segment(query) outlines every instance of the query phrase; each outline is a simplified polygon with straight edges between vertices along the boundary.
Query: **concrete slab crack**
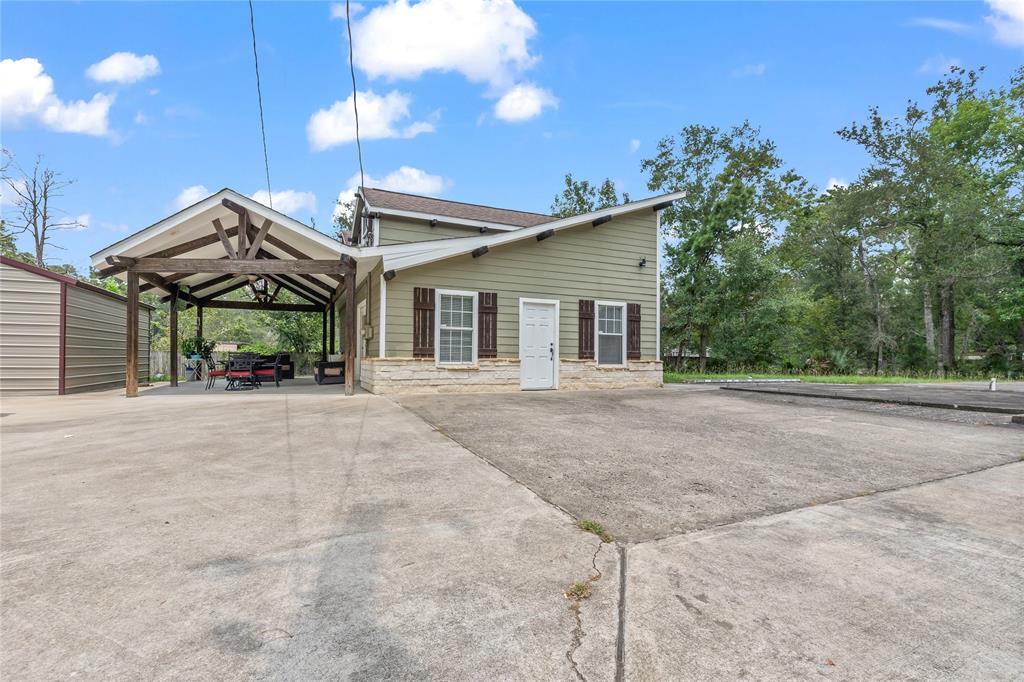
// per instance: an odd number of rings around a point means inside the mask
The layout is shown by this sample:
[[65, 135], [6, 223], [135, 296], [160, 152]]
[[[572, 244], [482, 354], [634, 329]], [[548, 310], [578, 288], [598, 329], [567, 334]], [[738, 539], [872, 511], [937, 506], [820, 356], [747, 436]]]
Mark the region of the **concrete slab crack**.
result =
[[[566, 653], [566, 657], [576, 678], [582, 682], [586, 682], [586, 677], [582, 674], [574, 657], [575, 652], [579, 649], [586, 634], [583, 627], [581, 611], [582, 598], [575, 598], [567, 594], [567, 598], [571, 599], [570, 610], [574, 614], [575, 626], [571, 634], [570, 645]], [[594, 573], [585, 581], [588, 585], [600, 580], [604, 575], [597, 565], [597, 559], [605, 543], [600, 540], [592, 557], [592, 566]]]
[[627, 547], [623, 545], [619, 545], [619, 589], [617, 634], [615, 660], [616, 665], [615, 682], [623, 682], [625, 675], [625, 645], [626, 589]]
[[586, 682], [586, 678], [580, 671], [577, 663], [574, 658], [574, 654], [581, 645], [582, 640], [585, 635], [583, 628], [580, 610], [580, 601], [573, 601], [569, 609], [574, 613], [575, 623], [575, 627], [571, 635], [572, 637], [569, 649], [566, 653], [566, 657], [570, 664], [571, 668], [577, 679], [581, 682]]

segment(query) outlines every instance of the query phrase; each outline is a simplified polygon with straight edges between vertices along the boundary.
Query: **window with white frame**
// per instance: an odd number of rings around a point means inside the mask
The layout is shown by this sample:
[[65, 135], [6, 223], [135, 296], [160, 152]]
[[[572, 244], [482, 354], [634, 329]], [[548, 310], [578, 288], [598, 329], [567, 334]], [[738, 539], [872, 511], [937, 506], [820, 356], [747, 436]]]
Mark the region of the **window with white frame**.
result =
[[598, 365], [618, 365], [625, 364], [625, 303], [611, 303], [597, 302], [596, 327], [596, 357]]
[[476, 336], [475, 329], [477, 297], [476, 292], [452, 292], [438, 291], [437, 306], [438, 331], [437, 336], [437, 362], [444, 364], [459, 364], [474, 363], [476, 359]]

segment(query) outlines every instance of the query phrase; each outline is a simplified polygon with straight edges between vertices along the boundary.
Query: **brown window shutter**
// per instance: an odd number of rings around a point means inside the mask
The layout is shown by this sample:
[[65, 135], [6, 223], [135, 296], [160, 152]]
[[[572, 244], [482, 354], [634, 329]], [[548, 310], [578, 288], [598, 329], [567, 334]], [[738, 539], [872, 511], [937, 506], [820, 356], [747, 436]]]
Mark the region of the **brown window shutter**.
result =
[[594, 300], [579, 300], [579, 325], [578, 334], [579, 348], [578, 357], [581, 359], [594, 359], [595, 304]]
[[478, 358], [497, 358], [497, 293], [490, 293], [480, 292], [478, 299]]
[[640, 304], [630, 303], [627, 306], [627, 359], [641, 359], [640, 321], [641, 317], [641, 308]]
[[433, 358], [435, 354], [434, 340], [435, 294], [435, 288], [423, 288], [415, 287], [414, 292], [413, 331], [413, 357], [428, 357]]

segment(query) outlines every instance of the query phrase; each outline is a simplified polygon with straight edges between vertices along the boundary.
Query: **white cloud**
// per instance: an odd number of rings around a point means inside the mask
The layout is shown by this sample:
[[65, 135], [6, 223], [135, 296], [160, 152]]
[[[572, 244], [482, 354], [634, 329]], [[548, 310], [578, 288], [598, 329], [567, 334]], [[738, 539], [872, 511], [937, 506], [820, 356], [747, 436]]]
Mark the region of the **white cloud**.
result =
[[22, 179], [12, 179], [9, 181], [5, 180], [0, 183], [0, 211], [13, 207], [19, 195], [24, 193], [26, 189], [26, 182]]
[[414, 79], [429, 71], [458, 72], [472, 82], [487, 83], [499, 91], [509, 87], [522, 72], [535, 64], [538, 58], [530, 53], [528, 43], [537, 33], [536, 23], [511, 0], [425, 0], [412, 5], [406, 0], [397, 1], [373, 8], [363, 19], [353, 23], [355, 64], [372, 78]]
[[[409, 105], [412, 97], [398, 91], [392, 91], [381, 97], [371, 91], [360, 91], [357, 96], [360, 115], [360, 135], [362, 140], [390, 138], [409, 138], [435, 130], [434, 122], [420, 121], [401, 127], [400, 123], [410, 118]], [[355, 140], [355, 120], [351, 95], [345, 100], [336, 102], [328, 109], [321, 109], [312, 115], [307, 125], [307, 136], [312, 149], [320, 151]]]
[[251, 195], [252, 199], [269, 207], [271, 203], [268, 199], [272, 197], [272, 207], [276, 210], [289, 215], [305, 210], [312, 214], [316, 212], [317, 201], [314, 193], [289, 189], [274, 192], [268, 197], [267, 190], [260, 190]]
[[19, 60], [7, 59], [0, 61], [0, 116], [7, 125], [17, 125], [30, 121], [35, 121], [56, 132], [79, 133], [100, 136], [108, 134], [109, 111], [115, 99], [115, 95], [98, 93], [89, 101], [81, 100], [65, 103], [55, 94], [53, 79], [44, 72], [43, 65], [35, 58], [24, 58]]
[[986, 0], [993, 13], [985, 17], [985, 21], [993, 28], [995, 38], [998, 42], [1015, 47], [1024, 47], [1024, 2], [1020, 0]]
[[764, 75], [768, 69], [765, 63], [756, 63], [754, 64], [747, 64], [735, 69], [731, 73], [732, 77], [736, 78], [743, 77], [755, 77]]
[[192, 205], [209, 196], [212, 193], [203, 185], [194, 185], [183, 189], [175, 199], [173, 203], [175, 211], [180, 210]]
[[632, 154], [637, 152], [641, 145], [641, 140], [634, 138], [629, 141], [629, 153]]
[[961, 65], [960, 59], [954, 58], [949, 58], [942, 54], [938, 54], [924, 60], [918, 69], [919, 73], [940, 75], [948, 73], [952, 67]]
[[[434, 196], [440, 195], [450, 183], [439, 175], [433, 175], [417, 168], [406, 166], [401, 167], [379, 179], [368, 175], [365, 179], [366, 186], [376, 188], [421, 195]], [[359, 185], [360, 177], [358, 173], [350, 178], [345, 188], [339, 194], [338, 199], [339, 205], [334, 209], [335, 218], [340, 211], [340, 205], [352, 200]]]
[[825, 187], [826, 192], [837, 188], [841, 189], [847, 187], [849, 183], [845, 179], [833, 177], [830, 177], [827, 182]]
[[[331, 3], [329, 11], [331, 20], [344, 20], [346, 16], [346, 8], [344, 2]], [[361, 3], [350, 3], [350, 14], [354, 16], [362, 12], [364, 7]]]
[[142, 111], [138, 111], [134, 119], [135, 123], [139, 125], [144, 125], [149, 123], [150, 121], [149, 117]]
[[81, 214], [74, 219], [78, 224], [74, 227], [70, 229], [73, 231], [83, 231], [89, 228], [91, 221], [91, 214]]
[[161, 73], [158, 59], [152, 55], [139, 56], [130, 52], [116, 52], [103, 60], [88, 67], [85, 74], [93, 80], [100, 82], [113, 82], [127, 85]]
[[558, 108], [559, 101], [550, 91], [529, 83], [522, 83], [511, 88], [495, 104], [494, 113], [497, 118], [509, 122], [522, 122], [539, 116], [546, 107]]
[[975, 28], [969, 24], [948, 19], [932, 17], [918, 17], [910, 21], [911, 26], [930, 28], [951, 33], [962, 35], [972, 32]]

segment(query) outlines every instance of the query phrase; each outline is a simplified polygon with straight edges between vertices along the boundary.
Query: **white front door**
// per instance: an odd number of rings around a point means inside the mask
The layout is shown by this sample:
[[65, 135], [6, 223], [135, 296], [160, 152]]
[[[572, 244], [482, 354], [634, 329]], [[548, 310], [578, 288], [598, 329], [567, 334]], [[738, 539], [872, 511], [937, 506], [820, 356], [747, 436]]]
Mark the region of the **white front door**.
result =
[[551, 389], [557, 387], [557, 372], [558, 350], [557, 345], [558, 301], [544, 301], [522, 300], [520, 310], [520, 338], [521, 388], [529, 390], [536, 389]]

